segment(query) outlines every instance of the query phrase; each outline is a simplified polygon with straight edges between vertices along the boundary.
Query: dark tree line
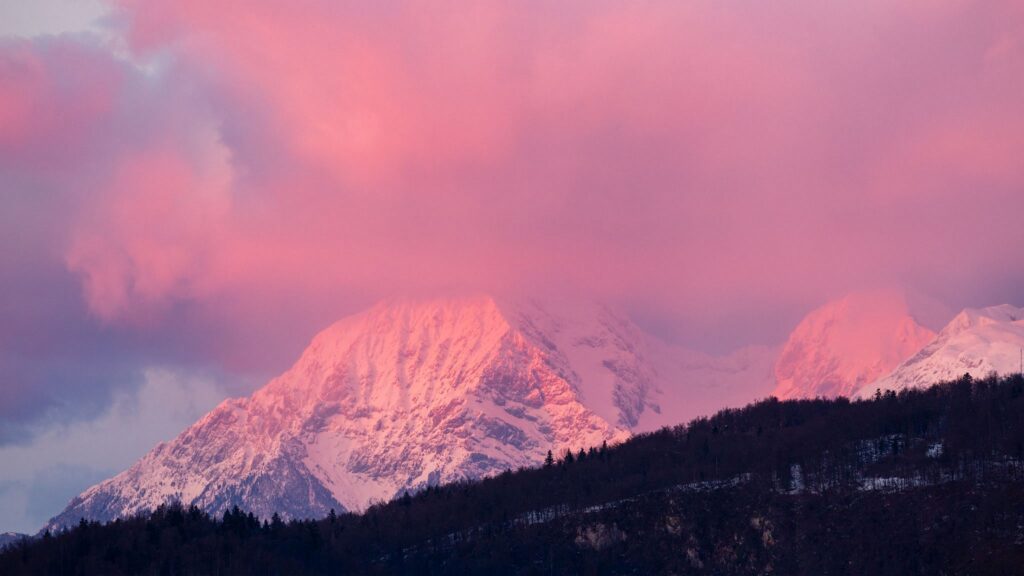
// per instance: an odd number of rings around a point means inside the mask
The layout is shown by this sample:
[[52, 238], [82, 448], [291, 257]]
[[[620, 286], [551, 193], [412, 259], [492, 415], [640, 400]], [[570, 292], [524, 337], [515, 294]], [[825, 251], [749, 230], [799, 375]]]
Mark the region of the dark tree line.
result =
[[1024, 562], [1024, 378], [964, 378], [927, 389], [881, 394], [871, 401], [825, 400], [780, 401], [771, 399], [634, 438], [618, 446], [588, 447], [549, 456], [541, 467], [504, 473], [484, 480], [443, 485], [372, 507], [362, 514], [332, 514], [325, 519], [283, 522], [280, 518], [260, 519], [237, 508], [215, 519], [195, 507], [166, 505], [150, 513], [105, 524], [83, 522], [73, 529], [14, 544], [0, 554], [0, 574], [433, 574], [456, 573], [519, 574], [675, 573], [684, 574], [1014, 574]]

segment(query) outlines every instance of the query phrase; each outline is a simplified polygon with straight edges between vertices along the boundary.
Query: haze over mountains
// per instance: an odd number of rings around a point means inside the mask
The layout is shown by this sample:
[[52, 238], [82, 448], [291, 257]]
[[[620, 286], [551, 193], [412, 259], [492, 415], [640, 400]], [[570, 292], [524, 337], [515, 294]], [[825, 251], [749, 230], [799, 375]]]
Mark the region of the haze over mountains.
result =
[[83, 492], [49, 526], [71, 525], [83, 517], [108, 520], [177, 499], [219, 514], [235, 504], [260, 516], [319, 517], [333, 510], [361, 510], [371, 503], [441, 483], [495, 474], [507, 469], [539, 464], [547, 452], [599, 445], [774, 394], [784, 398], [872, 394], [875, 390], [927, 385], [965, 373], [1015, 372], [1024, 335], [1021, 310], [1008, 306], [962, 312], [937, 335], [917, 323], [900, 295], [878, 293], [853, 295], [821, 307], [804, 318], [781, 350], [757, 346], [719, 357], [684, 349], [658, 339], [607, 306], [579, 303], [506, 302], [487, 297], [442, 300], [386, 302], [342, 320], [317, 335], [293, 367], [248, 398], [227, 400], [171, 442], [160, 444], [128, 470]]

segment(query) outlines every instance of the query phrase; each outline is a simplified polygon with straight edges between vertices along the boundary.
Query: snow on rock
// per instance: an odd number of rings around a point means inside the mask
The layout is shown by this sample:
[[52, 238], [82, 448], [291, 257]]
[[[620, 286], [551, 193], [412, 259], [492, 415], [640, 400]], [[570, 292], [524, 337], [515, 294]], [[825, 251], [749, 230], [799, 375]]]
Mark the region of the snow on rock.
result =
[[175, 499], [218, 514], [235, 505], [265, 518], [278, 511], [284, 518], [321, 517], [331, 510], [358, 510], [409, 491], [464, 478], [475, 478], [541, 462], [549, 449], [557, 452], [624, 440], [632, 433], [680, 422], [709, 410], [710, 397], [731, 398], [741, 405], [770, 391], [772, 349], [749, 349], [727, 358], [716, 358], [676, 348], [657, 340], [608, 307], [576, 303], [554, 307], [534, 302], [500, 302], [488, 297], [462, 299], [384, 302], [365, 312], [341, 320], [317, 335], [292, 368], [247, 398], [227, 400], [171, 441], [159, 445], [126, 471], [83, 492], [49, 526], [73, 525], [82, 517], [104, 520], [139, 512]]
[[1021, 352], [1024, 347], [1024, 310], [1007, 304], [979, 309], [966, 309], [961, 312], [941, 330], [935, 340], [884, 376], [861, 387], [856, 395], [862, 398], [870, 398], [877, 390], [884, 391], [926, 387], [940, 382], [954, 380], [968, 373], [975, 377], [983, 377], [993, 372], [1007, 374], [1020, 372]]
[[935, 338], [935, 334], [915, 321], [909, 312], [903, 295], [897, 292], [882, 291], [853, 294], [825, 305], [806, 316], [789, 337], [775, 366], [776, 388], [774, 394], [781, 399], [848, 396], [887, 373]]

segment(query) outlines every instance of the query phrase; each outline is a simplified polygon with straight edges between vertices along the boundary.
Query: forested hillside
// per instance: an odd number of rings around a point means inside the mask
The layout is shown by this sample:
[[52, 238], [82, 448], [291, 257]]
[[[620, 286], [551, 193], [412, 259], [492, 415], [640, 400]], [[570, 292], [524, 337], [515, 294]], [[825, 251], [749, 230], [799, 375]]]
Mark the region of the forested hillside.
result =
[[172, 506], [104, 525], [83, 522], [75, 529], [10, 545], [0, 556], [0, 574], [439, 574], [443, 573], [530, 574], [1014, 574], [1024, 565], [1024, 379], [1019, 376], [973, 380], [967, 377], [927, 389], [880, 395], [869, 401], [828, 400], [780, 401], [773, 399], [634, 438], [619, 446], [590, 448], [553, 456], [543, 468], [510, 471], [487, 480], [444, 485], [368, 508], [364, 513], [285, 523], [236, 510], [214, 519], [197, 509]]

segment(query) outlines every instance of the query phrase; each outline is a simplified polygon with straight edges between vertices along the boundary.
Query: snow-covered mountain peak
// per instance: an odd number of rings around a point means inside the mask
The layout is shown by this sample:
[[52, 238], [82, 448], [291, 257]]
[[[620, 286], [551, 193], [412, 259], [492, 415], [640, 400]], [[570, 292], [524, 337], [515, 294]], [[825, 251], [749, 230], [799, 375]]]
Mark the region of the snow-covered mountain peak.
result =
[[966, 308], [956, 315], [940, 332], [939, 338], [950, 337], [975, 327], [1003, 322], [1015, 322], [1024, 320], [1024, 309], [1008, 304], [981, 308]]
[[1021, 370], [1021, 355], [1024, 348], [1024, 309], [1009, 305], [1002, 305], [978, 309], [965, 309], [958, 314], [944, 327], [933, 341], [888, 373], [876, 381], [868, 383], [859, 389], [856, 396], [867, 399], [877, 390], [884, 391], [927, 386], [955, 379], [967, 373], [975, 377], [983, 377], [993, 372], [1002, 374], [1015, 373]]
[[276, 511], [289, 518], [325, 515], [329, 509], [359, 509], [374, 501], [441, 482], [478, 477], [541, 462], [548, 450], [562, 451], [622, 440], [630, 434], [680, 422], [717, 407], [708, 403], [719, 396], [747, 400], [767, 394], [772, 350], [746, 351], [741, 358], [711, 358], [661, 342], [609, 307], [583, 302], [502, 301], [484, 296], [466, 298], [388, 301], [336, 322], [314, 337], [295, 365], [249, 397], [227, 400], [171, 441], [160, 444], [129, 469], [81, 494], [50, 524], [55, 527], [77, 522], [80, 517], [108, 519], [153, 507], [174, 499], [218, 513], [235, 504], [266, 517]]
[[293, 366], [247, 398], [228, 399], [172, 440], [158, 445], [126, 471], [85, 491], [51, 522], [51, 528], [76, 523], [81, 516], [105, 520], [146, 509], [174, 499], [219, 513], [235, 504], [266, 517], [276, 511], [287, 517], [321, 516], [331, 509], [362, 509], [372, 502], [441, 482], [479, 477], [541, 462], [549, 449], [557, 452], [610, 442], [769, 395], [787, 398], [859, 394], [868, 396], [876, 390], [928, 385], [968, 373], [1017, 371], [1024, 342], [1024, 309], [1007, 305], [961, 311], [937, 336], [916, 321], [900, 293], [874, 292], [849, 295], [811, 312], [797, 326], [782, 349], [753, 346], [722, 357], [677, 347], [646, 332], [615, 308], [590, 302], [497, 299], [488, 296], [387, 301], [333, 323], [314, 337]]
[[[444, 372], [444, 368], [480, 369], [501, 347], [506, 339], [514, 340], [513, 329], [493, 299], [484, 297], [462, 299], [428, 300], [402, 300], [380, 303], [366, 311], [340, 320], [316, 335], [293, 367], [253, 395], [253, 402], [270, 403], [281, 397], [293, 409], [308, 408], [339, 399], [379, 410], [400, 410], [408, 407], [410, 390], [426, 376], [448, 383], [448, 387], [475, 387], [479, 381]], [[444, 391], [430, 382], [430, 392]]]
[[822, 396], [850, 395], [864, 385], [885, 374], [934, 338], [934, 333], [917, 323], [909, 312], [905, 299], [900, 292], [878, 291], [852, 294], [824, 305], [808, 314], [791, 334], [776, 364], [775, 373], [777, 384], [775, 395], [783, 399]]

